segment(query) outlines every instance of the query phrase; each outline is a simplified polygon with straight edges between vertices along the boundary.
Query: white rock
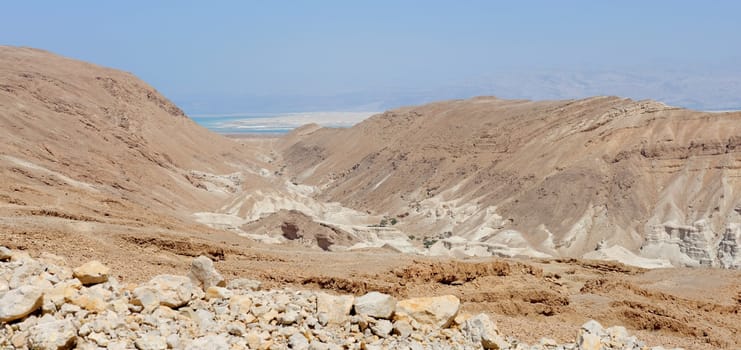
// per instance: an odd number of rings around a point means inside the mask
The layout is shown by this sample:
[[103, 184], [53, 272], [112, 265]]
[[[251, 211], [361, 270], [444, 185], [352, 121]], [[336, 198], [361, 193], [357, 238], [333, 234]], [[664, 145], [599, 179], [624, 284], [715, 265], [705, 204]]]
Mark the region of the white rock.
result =
[[601, 350], [602, 346], [600, 336], [593, 334], [587, 333], [583, 333], [578, 336], [577, 341], [578, 349], [583, 350]]
[[600, 336], [604, 335], [605, 331], [602, 325], [598, 322], [594, 320], [590, 320], [588, 321], [582, 325], [580, 331], [584, 333], [593, 334]]
[[205, 294], [207, 299], [228, 299], [232, 297], [233, 296], [233, 292], [228, 289], [223, 287], [212, 286], [207, 288]]
[[409, 337], [414, 330], [412, 326], [408, 321], [404, 320], [398, 320], [393, 323], [394, 331], [394, 333], [400, 337], [404, 338]]
[[191, 343], [185, 346], [185, 350], [229, 350], [230, 348], [227, 339], [225, 335], [217, 335], [211, 334], [193, 340]]
[[[320, 292], [316, 294], [317, 300], [317, 314], [326, 316], [326, 323], [335, 324], [340, 324], [347, 321], [353, 305], [354, 297], [346, 295], [342, 296], [336, 296]], [[320, 322], [322, 321], [322, 317], [319, 316]]]
[[466, 320], [463, 325], [462, 330], [466, 333], [469, 340], [475, 343], [480, 343], [484, 349], [500, 349], [508, 347], [508, 344], [505, 339], [501, 337], [495, 323], [491, 321], [489, 317], [485, 314], [478, 314]]
[[135, 340], [135, 345], [137, 349], [142, 350], [163, 350], [168, 348], [166, 339], [157, 333], [147, 333], [140, 337]]
[[107, 281], [110, 273], [110, 269], [98, 261], [94, 260], [86, 263], [74, 269], [73, 270], [73, 276], [79, 280], [83, 285], [88, 285], [102, 283]]
[[308, 350], [309, 348], [309, 343], [307, 339], [300, 333], [294, 333], [294, 334], [290, 336], [288, 341], [291, 348], [291, 349], [300, 350]]
[[261, 282], [256, 280], [240, 278], [241, 279], [235, 279], [228, 282], [227, 287], [229, 289], [235, 290], [254, 291], [260, 290], [261, 286]]
[[7, 292], [10, 288], [8, 283], [4, 278], [0, 277], [0, 295], [3, 293]]
[[39, 287], [33, 286], [23, 286], [9, 291], [0, 297], [0, 322], [8, 322], [25, 317], [41, 307], [42, 303], [42, 298], [43, 292]]
[[44, 272], [44, 268], [42, 264], [34, 260], [31, 259], [23, 261], [21, 265], [14, 270], [9, 282], [10, 289], [14, 289], [29, 284], [37, 285], [44, 280], [41, 276]]
[[388, 319], [392, 316], [396, 306], [396, 301], [392, 296], [377, 292], [370, 292], [360, 297], [356, 298], [354, 303], [355, 311], [358, 314], [365, 315], [376, 318]]
[[297, 322], [300, 318], [300, 316], [298, 312], [294, 310], [287, 310], [280, 318], [281, 324], [286, 325], [291, 325]]
[[399, 301], [396, 306], [396, 319], [404, 319], [409, 318], [423, 325], [428, 325], [440, 328], [444, 328], [451, 324], [458, 311], [460, 305], [460, 301], [457, 297], [450, 295], [435, 297], [415, 298]]
[[382, 319], [370, 324], [370, 327], [373, 333], [374, 334], [380, 337], [385, 338], [390, 334], [394, 327], [390, 321]]
[[0, 246], [0, 261], [5, 261], [10, 260], [10, 259], [12, 256], [12, 251], [8, 248], [4, 246]]
[[73, 347], [77, 340], [77, 330], [71, 320], [68, 319], [64, 320], [56, 320], [43, 322], [36, 325], [29, 329], [29, 344], [31, 349], [69, 349]]
[[212, 260], [204, 256], [200, 256], [191, 262], [191, 268], [188, 277], [190, 277], [194, 284], [204, 290], [205, 290], [212, 286], [222, 287], [226, 286], [225, 280], [219, 272], [215, 268]]
[[196, 297], [195, 287], [192, 282], [188, 277], [172, 275], [159, 275], [143, 285], [135, 289], [133, 302], [138, 305], [141, 305], [152, 310], [151, 306], [162, 305], [175, 308], [183, 306]]

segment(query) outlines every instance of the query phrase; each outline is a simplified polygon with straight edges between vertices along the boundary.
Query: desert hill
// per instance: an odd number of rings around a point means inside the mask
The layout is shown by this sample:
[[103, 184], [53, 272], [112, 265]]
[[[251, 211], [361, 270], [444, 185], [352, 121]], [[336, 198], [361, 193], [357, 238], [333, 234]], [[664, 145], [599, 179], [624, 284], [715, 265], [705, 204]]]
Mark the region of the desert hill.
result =
[[288, 173], [296, 181], [322, 189], [316, 198], [326, 201], [337, 201], [346, 206], [398, 218], [398, 228], [415, 236], [428, 236], [427, 245], [439, 239], [436, 251], [454, 250], [465, 256], [486, 254], [576, 256], [614, 246], [612, 253], [627, 256], [632, 253], [669, 260], [676, 264], [738, 267], [741, 207], [741, 113], [705, 113], [670, 107], [654, 101], [635, 101], [613, 97], [598, 97], [580, 100], [538, 102], [481, 97], [398, 109], [377, 115], [349, 129], [301, 128], [284, 138], [281, 145]]
[[192, 184], [203, 180], [205, 173], [221, 173], [234, 172], [241, 147], [198, 126], [155, 90], [130, 74], [68, 59], [35, 49], [0, 47], [0, 143], [3, 184], [0, 195], [10, 203], [16, 202], [27, 209], [53, 211], [64, 217], [66, 211], [75, 211], [74, 215], [95, 218], [139, 215], [128, 210], [134, 203], [175, 216], [180, 208], [208, 207], [214, 199], [191, 192]]

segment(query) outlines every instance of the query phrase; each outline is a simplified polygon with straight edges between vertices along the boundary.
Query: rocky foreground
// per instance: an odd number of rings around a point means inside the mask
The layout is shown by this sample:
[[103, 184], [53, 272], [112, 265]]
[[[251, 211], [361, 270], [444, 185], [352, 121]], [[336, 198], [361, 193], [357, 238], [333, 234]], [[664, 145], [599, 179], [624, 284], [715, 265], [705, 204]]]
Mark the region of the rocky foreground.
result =
[[0, 248], [0, 347], [15, 349], [99, 349], [341, 349], [650, 349], [620, 326], [605, 329], [595, 321], [589, 321], [575, 332], [575, 343], [559, 344], [545, 337], [536, 344], [529, 345], [502, 334], [486, 314], [470, 315], [459, 312], [460, 300], [453, 295], [396, 300], [390, 295], [374, 292], [358, 297], [350, 295], [332, 295], [321, 292], [293, 290], [261, 290], [259, 280], [235, 279], [227, 282], [214, 267], [212, 261], [202, 256], [193, 260], [189, 276], [160, 275], [143, 284], [121, 284], [112, 276], [109, 268], [94, 260], [74, 269], [63, 266], [63, 259], [49, 253], [34, 259], [24, 252]]

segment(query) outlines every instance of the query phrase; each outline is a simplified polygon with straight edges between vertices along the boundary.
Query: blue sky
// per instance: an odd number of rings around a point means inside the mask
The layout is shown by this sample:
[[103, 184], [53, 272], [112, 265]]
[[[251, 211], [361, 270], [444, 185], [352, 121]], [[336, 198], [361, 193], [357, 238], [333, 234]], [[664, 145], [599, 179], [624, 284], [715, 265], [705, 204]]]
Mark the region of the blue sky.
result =
[[514, 98], [573, 98], [594, 95], [619, 95], [635, 98], [652, 98], [687, 107], [708, 109], [741, 108], [741, 1], [455, 1], [249, 1], [21, 1], [4, 3], [0, 12], [0, 44], [37, 47], [68, 56], [133, 72], [193, 114], [253, 111], [374, 110], [441, 99], [486, 95]]

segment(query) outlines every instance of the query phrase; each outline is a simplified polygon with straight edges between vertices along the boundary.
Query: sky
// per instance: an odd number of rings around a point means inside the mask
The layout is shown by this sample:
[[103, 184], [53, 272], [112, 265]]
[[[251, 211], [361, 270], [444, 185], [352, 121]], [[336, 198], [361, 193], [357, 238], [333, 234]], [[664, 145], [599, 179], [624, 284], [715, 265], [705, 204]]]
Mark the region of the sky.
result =
[[729, 109], [741, 107], [741, 1], [629, 1], [432, 1], [116, 1], [28, 1], [4, 2], [0, 14], [0, 44], [40, 48], [66, 56], [128, 71], [148, 82], [190, 114], [237, 113], [241, 112], [354, 111], [380, 110], [436, 100], [491, 95], [506, 98], [555, 99], [615, 95], [638, 99], [649, 98], [696, 109]]

